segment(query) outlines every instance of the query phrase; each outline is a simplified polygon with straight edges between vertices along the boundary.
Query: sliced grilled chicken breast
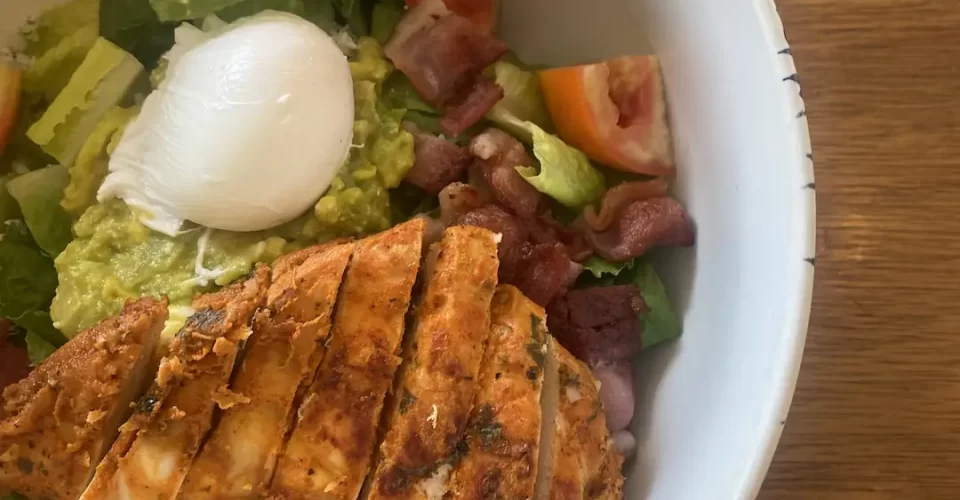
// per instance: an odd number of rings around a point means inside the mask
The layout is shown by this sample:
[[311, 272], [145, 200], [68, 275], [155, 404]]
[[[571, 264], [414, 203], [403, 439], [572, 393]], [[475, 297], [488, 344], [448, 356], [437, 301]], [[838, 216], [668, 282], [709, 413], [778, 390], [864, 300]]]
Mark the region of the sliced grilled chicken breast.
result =
[[131, 403], [139, 397], [154, 372], [153, 354], [168, 313], [166, 301], [142, 299], [127, 304], [121, 314], [79, 334], [49, 357], [24, 379], [3, 391], [3, 405], [0, 409], [0, 493], [7, 494], [15, 491], [31, 499], [75, 500], [86, 486], [95, 468], [116, 436], [116, 429], [130, 413]]
[[356, 498], [369, 469], [376, 440], [378, 423], [384, 400], [400, 361], [397, 355], [403, 334], [406, 314], [419, 267], [424, 226], [423, 221], [415, 220], [358, 242], [341, 291], [336, 310], [332, 336], [316, 377], [306, 393], [289, 440], [277, 466], [271, 486], [271, 498], [298, 499], [332, 498], [352, 500]]
[[539, 483], [535, 498], [556, 500], [565, 499], [575, 499], [620, 498], [623, 478], [620, 473], [623, 458], [612, 443], [607, 428], [602, 403], [599, 397], [599, 383], [585, 364], [578, 360], [556, 341], [550, 342], [549, 352], [556, 362], [558, 403], [553, 421], [552, 447], [540, 450], [543, 462], [539, 476], [544, 480]]
[[432, 246], [427, 260], [423, 293], [416, 312], [414, 329], [405, 338], [404, 360], [386, 420], [387, 433], [380, 447], [376, 468], [368, 491], [370, 500], [399, 499], [441, 499], [478, 389], [478, 373], [490, 327], [490, 306], [496, 286], [498, 266], [496, 237], [492, 232], [476, 227], [459, 226], [446, 229], [441, 240]]
[[464, 454], [453, 472], [450, 483], [450, 497], [457, 499], [528, 499], [532, 497], [537, 473], [541, 423], [541, 396], [544, 363], [547, 356], [545, 315], [542, 308], [528, 299], [517, 289], [511, 286], [500, 286], [493, 300], [491, 331], [480, 374], [480, 388], [466, 433]]
[[241, 397], [229, 391], [227, 386], [240, 346], [250, 334], [253, 314], [263, 302], [269, 283], [269, 269], [259, 265], [248, 277], [216, 293], [200, 296], [191, 305], [198, 312], [191, 316], [171, 344], [169, 353], [162, 360], [154, 384], [138, 404], [135, 413], [120, 429], [120, 436], [97, 468], [95, 476], [81, 498], [85, 500], [165, 500], [175, 498], [203, 439], [210, 427], [215, 404], [225, 409], [241, 401]]
[[264, 493], [283, 445], [294, 408], [295, 397], [301, 382], [312, 379], [324, 351], [323, 344], [330, 330], [332, 313], [343, 275], [354, 248], [353, 243], [330, 247], [325, 245], [319, 252], [312, 252], [296, 267], [291, 266], [284, 274], [275, 274], [266, 298], [266, 306], [256, 314], [253, 334], [248, 341], [243, 359], [233, 378], [230, 389], [248, 401], [225, 410], [194, 462], [180, 493], [181, 499], [226, 499], [257, 498]]

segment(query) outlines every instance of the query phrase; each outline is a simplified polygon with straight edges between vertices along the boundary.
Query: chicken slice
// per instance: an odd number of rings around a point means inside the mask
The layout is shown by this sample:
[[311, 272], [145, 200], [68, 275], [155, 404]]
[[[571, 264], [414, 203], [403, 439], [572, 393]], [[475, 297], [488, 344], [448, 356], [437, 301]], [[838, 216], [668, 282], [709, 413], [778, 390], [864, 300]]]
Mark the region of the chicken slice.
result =
[[291, 267], [285, 274], [275, 275], [267, 296], [265, 308], [256, 314], [253, 334], [248, 341], [243, 360], [233, 378], [230, 389], [250, 401], [224, 410], [219, 421], [195, 460], [180, 493], [182, 500], [258, 498], [268, 485], [292, 417], [295, 397], [301, 384], [312, 379], [324, 351], [323, 344], [330, 330], [332, 313], [343, 275], [354, 249], [354, 244], [344, 244], [312, 253], [296, 267]]
[[491, 331], [480, 374], [480, 387], [466, 432], [464, 453], [452, 474], [449, 491], [451, 497], [457, 499], [528, 499], [532, 497], [537, 473], [541, 422], [540, 403], [544, 364], [547, 354], [544, 310], [512, 286], [500, 286], [494, 298], [491, 313]]
[[244, 399], [228, 390], [227, 386], [240, 346], [250, 334], [253, 314], [263, 302], [269, 282], [269, 268], [259, 265], [248, 277], [218, 292], [197, 297], [192, 306], [197, 312], [191, 316], [171, 344], [169, 352], [163, 359], [152, 387], [140, 401], [134, 414], [120, 429], [120, 436], [98, 467], [93, 480], [82, 496], [82, 500], [166, 500], [175, 498], [203, 439], [210, 427], [215, 405], [226, 408]]
[[492, 232], [477, 227], [457, 226], [446, 230], [441, 241], [432, 246], [426, 265], [424, 291], [417, 309], [414, 329], [405, 337], [404, 360], [386, 419], [387, 432], [381, 445], [374, 475], [368, 489], [370, 500], [399, 499], [431, 499], [440, 500], [479, 386], [477, 380], [486, 341], [490, 331], [490, 305], [496, 288], [498, 266], [496, 237]]
[[406, 314], [419, 267], [424, 226], [422, 221], [414, 220], [358, 242], [339, 297], [331, 339], [315, 379], [307, 391], [290, 438], [278, 463], [271, 486], [271, 497], [281, 499], [324, 498], [355, 499], [368, 472], [376, 440], [378, 423], [384, 400], [400, 360], [397, 355], [403, 334]]
[[79, 334], [49, 357], [24, 379], [3, 391], [3, 405], [0, 409], [0, 493], [9, 494], [14, 491], [33, 499], [72, 500], [79, 496], [89, 481], [95, 468], [117, 435], [117, 428], [130, 413], [131, 405], [142, 393], [145, 383], [154, 372], [153, 354], [168, 313], [166, 301], [143, 299], [127, 304], [119, 315]]
[[599, 383], [585, 364], [578, 360], [556, 341], [550, 341], [549, 355], [555, 360], [557, 372], [556, 391], [558, 396], [553, 423], [552, 443], [550, 449], [541, 449], [542, 464], [535, 499], [565, 500], [570, 499], [620, 499], [623, 479], [620, 470], [623, 459], [610, 438], [602, 405], [599, 395]]

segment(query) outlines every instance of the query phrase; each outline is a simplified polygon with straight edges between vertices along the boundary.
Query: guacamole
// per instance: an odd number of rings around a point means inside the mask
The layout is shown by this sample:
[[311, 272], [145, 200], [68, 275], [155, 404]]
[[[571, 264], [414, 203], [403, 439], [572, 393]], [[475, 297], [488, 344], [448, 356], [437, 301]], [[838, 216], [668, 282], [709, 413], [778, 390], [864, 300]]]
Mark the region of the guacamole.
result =
[[69, 337], [103, 319], [119, 312], [126, 300], [147, 296], [167, 296], [173, 306], [188, 306], [194, 295], [224, 285], [249, 272], [255, 262], [270, 262], [288, 249], [288, 240], [262, 232], [256, 233], [211, 232], [202, 259], [202, 265], [205, 269], [222, 271], [217, 278], [206, 283], [195, 275], [199, 242], [205, 230], [201, 227], [173, 238], [151, 230], [138, 222], [133, 211], [121, 201], [115, 200], [89, 208], [74, 226], [76, 237], [55, 260], [59, 278], [59, 286], [51, 307], [51, 315], [57, 328]]

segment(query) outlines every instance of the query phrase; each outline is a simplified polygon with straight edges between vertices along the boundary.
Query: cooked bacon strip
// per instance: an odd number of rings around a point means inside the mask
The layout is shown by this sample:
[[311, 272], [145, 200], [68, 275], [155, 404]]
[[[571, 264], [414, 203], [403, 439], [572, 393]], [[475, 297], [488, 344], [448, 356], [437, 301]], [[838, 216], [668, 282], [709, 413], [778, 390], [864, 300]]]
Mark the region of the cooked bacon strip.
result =
[[447, 112], [444, 118], [439, 123], [440, 127], [447, 135], [458, 136], [474, 125], [480, 122], [489, 110], [504, 97], [504, 90], [497, 84], [484, 78], [477, 78], [460, 96], [456, 101], [452, 101], [447, 107]]
[[585, 235], [599, 255], [611, 261], [622, 262], [641, 256], [655, 246], [693, 246], [695, 238], [695, 231], [692, 223], [680, 203], [670, 197], [660, 197], [633, 202], [626, 206], [619, 215], [616, 221], [606, 231], [598, 232], [587, 229]]
[[549, 304], [553, 299], [563, 293], [570, 285], [571, 262], [561, 244], [552, 245], [546, 244], [535, 245], [527, 243], [523, 246], [519, 264], [515, 275], [507, 282], [513, 284], [532, 300], [542, 306]]
[[574, 290], [552, 302], [548, 308], [548, 325], [551, 332], [560, 342], [580, 359], [595, 367], [631, 358], [641, 350], [639, 315], [648, 310], [636, 285], [622, 285]]
[[593, 206], [587, 206], [584, 210], [584, 219], [589, 228], [594, 231], [603, 231], [609, 227], [626, 205], [636, 201], [665, 196], [667, 191], [667, 182], [661, 178], [646, 181], [625, 182], [610, 189], [603, 196], [599, 213], [597, 213]]
[[446, 186], [460, 179], [471, 161], [470, 155], [461, 147], [450, 141], [426, 132], [421, 131], [411, 124], [407, 123], [404, 127], [414, 135], [415, 163], [407, 174], [405, 180], [431, 194], [437, 194]]
[[462, 216], [474, 210], [481, 208], [486, 204], [477, 189], [473, 186], [457, 182], [448, 185], [441, 190], [439, 194], [440, 220], [446, 224], [453, 223]]
[[527, 153], [525, 147], [517, 140], [505, 132], [490, 128], [472, 139], [469, 148], [470, 152], [479, 160], [472, 165], [470, 169], [476, 169], [496, 202], [520, 217], [527, 218], [535, 218], [543, 196], [516, 171], [517, 166], [532, 166], [534, 162]]
[[465, 18], [449, 13], [442, 1], [432, 0], [423, 3], [410, 11], [398, 25], [392, 38], [385, 47], [385, 54], [410, 80], [414, 87], [426, 101], [449, 114], [440, 124], [445, 133], [454, 136], [478, 122], [483, 116], [502, 96], [502, 89], [482, 76], [483, 70], [509, 51], [507, 45]]

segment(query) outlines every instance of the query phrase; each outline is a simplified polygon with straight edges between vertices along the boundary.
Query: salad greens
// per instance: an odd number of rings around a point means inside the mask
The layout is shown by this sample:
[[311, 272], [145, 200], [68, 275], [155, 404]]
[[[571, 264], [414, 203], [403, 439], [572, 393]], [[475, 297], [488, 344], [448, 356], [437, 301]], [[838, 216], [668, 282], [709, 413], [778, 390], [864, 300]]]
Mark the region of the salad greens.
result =
[[124, 98], [136, 79], [143, 72], [143, 67], [135, 58], [104, 38], [99, 38], [69, 82], [38, 121], [31, 126], [27, 133], [28, 137], [65, 166], [71, 165], [89, 135], [110, 108], [117, 105]]
[[641, 331], [642, 345], [644, 349], [678, 337], [682, 331], [682, 325], [679, 317], [671, 303], [661, 279], [648, 259], [643, 257], [620, 263], [610, 262], [594, 254], [583, 263], [586, 271], [591, 274], [580, 277], [579, 284], [586, 287], [634, 284], [638, 286], [648, 310], [641, 315], [642, 326]]
[[101, 35], [135, 57], [148, 69], [154, 68], [160, 58], [174, 43], [174, 30], [178, 23], [162, 23], [147, 0], [101, 0], [100, 16], [99, 21]]
[[164, 22], [189, 20], [201, 18], [238, 3], [242, 0], [149, 0], [160, 21]]
[[24, 220], [39, 247], [50, 256], [57, 256], [71, 240], [71, 219], [60, 205], [65, 188], [70, 180], [67, 171], [63, 166], [54, 165], [16, 177], [7, 183], [7, 188], [11, 196], [17, 201]]
[[100, 0], [73, 0], [43, 12], [34, 22], [24, 27], [23, 35], [26, 45], [24, 51], [27, 56], [39, 57], [68, 38], [75, 32], [87, 26], [97, 26], [100, 8]]
[[518, 166], [517, 171], [536, 189], [570, 208], [581, 208], [600, 199], [606, 190], [606, 186], [603, 175], [593, 167], [585, 154], [566, 144], [557, 137], [549, 134], [532, 122], [525, 122], [521, 125], [532, 135], [534, 153], [540, 163], [539, 173], [536, 167]]
[[495, 82], [504, 90], [504, 96], [486, 115], [490, 120], [527, 143], [533, 143], [531, 131], [525, 122], [531, 122], [541, 129], [549, 129], [551, 125], [550, 118], [543, 100], [538, 79], [536, 75], [508, 62], [500, 61], [493, 65], [493, 71]]

